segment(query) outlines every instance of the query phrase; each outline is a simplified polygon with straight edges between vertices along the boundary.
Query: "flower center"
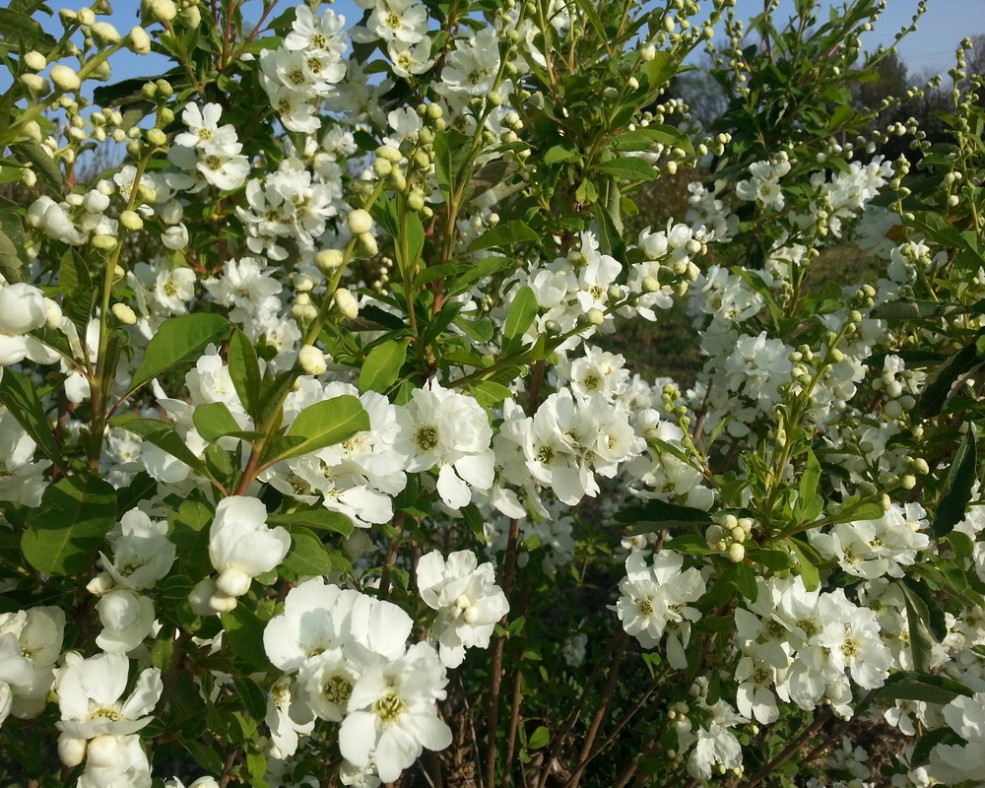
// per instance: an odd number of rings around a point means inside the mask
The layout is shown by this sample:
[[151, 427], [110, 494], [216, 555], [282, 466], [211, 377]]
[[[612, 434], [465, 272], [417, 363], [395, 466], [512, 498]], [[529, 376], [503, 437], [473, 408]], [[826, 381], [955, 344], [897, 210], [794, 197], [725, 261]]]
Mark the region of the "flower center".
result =
[[419, 428], [415, 437], [415, 441], [418, 447], [423, 451], [429, 451], [435, 448], [438, 443], [438, 433], [435, 427], [430, 425], [426, 425]]
[[394, 722], [404, 711], [405, 705], [401, 699], [395, 694], [391, 693], [380, 698], [374, 705], [374, 710], [380, 720], [386, 723]]

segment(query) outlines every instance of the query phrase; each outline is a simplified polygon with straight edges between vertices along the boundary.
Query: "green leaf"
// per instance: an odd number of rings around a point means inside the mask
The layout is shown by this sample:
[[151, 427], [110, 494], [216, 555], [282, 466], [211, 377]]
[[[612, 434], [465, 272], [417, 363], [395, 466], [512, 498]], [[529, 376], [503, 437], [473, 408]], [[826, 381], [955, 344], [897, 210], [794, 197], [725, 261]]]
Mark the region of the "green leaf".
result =
[[74, 575], [89, 570], [95, 551], [104, 546], [104, 536], [116, 524], [116, 493], [112, 486], [102, 480], [89, 476], [70, 476], [47, 488], [42, 497], [41, 505], [29, 513], [27, 520], [27, 529], [22, 536], [21, 547], [27, 561], [41, 572], [52, 576]]
[[621, 525], [631, 526], [629, 533], [648, 533], [669, 528], [692, 527], [699, 526], [703, 528], [712, 524], [711, 516], [704, 510], [652, 499], [644, 504], [627, 507], [614, 514], [614, 520]]
[[574, 162], [580, 160], [580, 155], [578, 151], [561, 145], [554, 145], [545, 152], [544, 159], [544, 163], [548, 165], [563, 162]]
[[498, 225], [477, 238], [468, 246], [468, 251], [473, 252], [489, 248], [501, 246], [508, 246], [516, 243], [537, 241], [539, 237], [537, 233], [525, 223], [519, 220], [512, 220]]
[[789, 538], [784, 543], [790, 548], [796, 559], [800, 577], [801, 577], [806, 591], [811, 592], [817, 589], [820, 584], [820, 575], [816, 564], [809, 558], [806, 545], [795, 538]]
[[451, 199], [451, 191], [457, 182], [463, 159], [469, 149], [469, 140], [461, 133], [453, 129], [435, 132], [433, 144], [435, 175], [439, 189], [448, 203]]
[[468, 390], [479, 404], [488, 410], [497, 406], [505, 400], [512, 397], [512, 393], [509, 388], [501, 384], [491, 381], [476, 381], [468, 384]]
[[261, 375], [256, 351], [249, 339], [238, 329], [234, 329], [229, 342], [227, 357], [229, 374], [238, 397], [249, 415], [258, 423], [260, 415]]
[[28, 376], [8, 367], [3, 370], [0, 380], [0, 400], [37, 445], [44, 455], [60, 468], [65, 467], [62, 457], [36, 388]]
[[400, 375], [401, 369], [406, 359], [408, 344], [407, 340], [390, 340], [377, 345], [368, 353], [360, 371], [358, 383], [360, 391], [374, 391], [384, 394], [393, 385]]
[[978, 340], [985, 335], [985, 329], [980, 329], [973, 340], [958, 352], [942, 367], [934, 375], [929, 381], [918, 399], [916, 411], [918, 418], [925, 419], [936, 416], [941, 412], [957, 381], [981, 362], [981, 355], [976, 345]]
[[298, 415], [285, 436], [289, 439], [298, 439], [302, 441], [266, 460], [267, 463], [298, 457], [341, 442], [361, 431], [368, 430], [370, 426], [369, 418], [358, 399], [350, 395], [344, 395], [311, 405], [301, 411]]
[[[405, 219], [405, 238], [400, 239], [401, 242], [396, 244], [396, 253], [400, 270], [410, 270], [420, 260], [425, 242], [425, 230], [419, 215], [415, 212], [408, 211]], [[406, 259], [404, 259], [404, 249], [406, 245]]]
[[292, 533], [292, 547], [278, 569], [279, 574], [286, 580], [295, 581], [303, 577], [320, 576], [332, 572], [334, 568], [334, 563], [327, 549], [317, 537], [301, 528]]
[[223, 770], [223, 764], [221, 759], [215, 750], [195, 740], [182, 737], [179, 740], [181, 744], [189, 753], [203, 770], [211, 774], [221, 774]]
[[11, 284], [21, 281], [21, 270], [24, 264], [21, 250], [25, 249], [25, 240], [22, 223], [17, 213], [15, 204], [5, 198], [0, 197], [0, 274]]
[[966, 432], [960, 444], [948, 472], [932, 526], [932, 531], [935, 537], [940, 538], [949, 534], [957, 523], [964, 519], [966, 507], [971, 498], [972, 489], [977, 477], [977, 450], [974, 424], [968, 423]]
[[28, 14], [6, 8], [0, 8], [0, 40], [5, 44], [16, 46], [20, 43], [25, 51], [32, 49], [38, 49], [43, 55], [49, 52], [56, 46], [56, 41], [50, 34], [46, 33], [40, 24]]
[[657, 168], [641, 159], [632, 157], [620, 157], [601, 163], [598, 168], [601, 172], [622, 180], [635, 181], [647, 181], [655, 179], [658, 174]]
[[534, 322], [539, 308], [534, 291], [528, 286], [524, 285], [516, 293], [508, 311], [503, 327], [504, 345], [513, 344], [518, 344], [521, 338]]
[[658, 91], [674, 76], [678, 73], [679, 67], [678, 58], [670, 52], [664, 51], [658, 51], [653, 59], [643, 64], [642, 68], [648, 79], [648, 88], [651, 93]]
[[756, 581], [756, 575], [752, 568], [743, 563], [736, 563], [731, 569], [732, 578], [740, 594], [751, 602], [755, 602], [758, 596], [758, 587]]
[[911, 672], [901, 672], [890, 676], [885, 685], [875, 690], [872, 696], [885, 700], [910, 700], [945, 705], [959, 696], [972, 694], [963, 685], [942, 675], [933, 676], [923, 675]]
[[180, 460], [190, 467], [204, 476], [208, 476], [207, 470], [203, 462], [188, 447], [171, 424], [154, 419], [138, 418], [125, 416], [112, 419], [111, 424], [135, 433], [172, 456]]
[[549, 729], [544, 726], [538, 726], [530, 736], [527, 743], [528, 749], [540, 749], [547, 745], [550, 739]]
[[849, 496], [841, 502], [837, 515], [832, 515], [831, 521], [835, 523], [868, 520], [876, 520], [881, 518], [885, 515], [885, 511], [880, 503], [875, 501], [863, 502], [861, 496]]
[[775, 572], [789, 569], [793, 565], [789, 554], [780, 550], [770, 550], [758, 548], [753, 548], [746, 551], [746, 558], [751, 561], [762, 565]]
[[32, 165], [32, 169], [43, 184], [57, 194], [61, 194], [65, 188], [62, 174], [57, 163], [47, 151], [38, 144], [31, 142], [24, 142], [11, 145], [10, 149], [13, 155], [20, 161], [26, 161]]
[[919, 672], [928, 673], [931, 664], [932, 648], [928, 631], [924, 622], [929, 618], [929, 614], [922, 600], [916, 595], [912, 594], [904, 584], [898, 584], [903, 591], [907, 616], [910, 645], [914, 668]]
[[798, 487], [798, 496], [794, 509], [794, 516], [800, 522], [810, 522], [816, 519], [823, 509], [823, 498], [817, 494], [821, 473], [821, 466], [812, 450], [809, 446], [806, 452], [807, 458]]
[[265, 623], [245, 604], [238, 604], [231, 612], [221, 614], [223, 629], [223, 644], [229, 646], [238, 659], [251, 669], [261, 669], [268, 666], [263, 645], [263, 634]]
[[208, 345], [222, 340], [230, 332], [228, 319], [218, 314], [204, 313], [193, 313], [169, 318], [163, 323], [149, 343], [142, 359], [131, 381], [129, 392], [133, 392], [145, 383], [180, 363], [195, 360]]
[[935, 596], [928, 587], [914, 578], [905, 575], [899, 582], [904, 591], [913, 602], [915, 609], [931, 635], [938, 642], [942, 642], [948, 633], [945, 613]]
[[242, 429], [223, 401], [198, 405], [193, 412], [193, 422], [196, 429], [204, 440], [211, 443], [224, 436], [242, 432]]
[[322, 508], [315, 509], [302, 509], [289, 512], [272, 514], [268, 516], [267, 521], [269, 525], [282, 525], [290, 529], [299, 526], [311, 529], [328, 531], [340, 534], [345, 538], [349, 538], [355, 529], [350, 518], [341, 513]]

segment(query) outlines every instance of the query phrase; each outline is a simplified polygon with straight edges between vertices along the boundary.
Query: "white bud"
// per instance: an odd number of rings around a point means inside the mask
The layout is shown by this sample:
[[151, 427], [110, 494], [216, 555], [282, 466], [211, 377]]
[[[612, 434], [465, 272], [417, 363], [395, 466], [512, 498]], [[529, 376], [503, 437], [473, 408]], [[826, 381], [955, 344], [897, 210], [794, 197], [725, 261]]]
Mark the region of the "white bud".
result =
[[316, 254], [314, 260], [317, 267], [321, 270], [327, 272], [331, 271], [343, 265], [344, 261], [344, 256], [341, 251], [334, 249], [328, 249], [320, 251]]
[[369, 213], [362, 209], [355, 209], [348, 216], [348, 227], [353, 236], [357, 236], [370, 232], [373, 226], [373, 220]]
[[52, 81], [58, 89], [64, 92], [68, 92], [78, 90], [81, 85], [81, 80], [78, 75], [71, 67], [61, 64], [55, 66], [51, 69], [50, 76]]
[[323, 374], [327, 369], [326, 359], [324, 353], [318, 348], [312, 345], [304, 345], [299, 352], [298, 360], [301, 367], [304, 372], [309, 375], [315, 376]]
[[43, 69], [47, 66], [47, 61], [44, 55], [35, 50], [31, 50], [23, 55], [23, 63], [29, 68], [34, 71], [39, 71]]
[[176, 251], [186, 248], [189, 242], [189, 236], [187, 228], [184, 224], [179, 223], [168, 227], [161, 236], [161, 243], [168, 249]]
[[37, 74], [31, 73], [23, 73], [18, 78], [27, 90], [34, 95], [44, 95], [49, 92], [50, 86], [47, 80]]
[[358, 304], [355, 298], [350, 291], [344, 288], [340, 288], [336, 290], [334, 297], [335, 303], [342, 315], [349, 319], [354, 319], [358, 314]]
[[[228, 568], [221, 573], [216, 581], [216, 588], [220, 594], [224, 594], [230, 597], [237, 597], [241, 596], [247, 592], [252, 582], [252, 578], [240, 569], [234, 568]], [[212, 595], [214, 600], [216, 595]]]
[[92, 25], [91, 30], [93, 38], [98, 45], [105, 47], [110, 46], [114, 46], [120, 43], [121, 38], [119, 33], [113, 25], [107, 22], [99, 22]]
[[72, 768], [79, 765], [85, 759], [87, 747], [87, 739], [72, 736], [62, 733], [58, 739], [57, 748], [60, 759], [65, 767]]
[[163, 22], [171, 22], [176, 18], [178, 12], [175, 3], [170, 0], [144, 0], [143, 9], [144, 13], [149, 17], [151, 21]]
[[151, 50], [151, 44], [150, 39], [146, 31], [141, 26], [135, 26], [131, 31], [129, 35], [130, 49], [135, 53], [140, 55], [149, 54]]
[[587, 312], [586, 316], [590, 324], [597, 326], [601, 325], [605, 319], [604, 313], [599, 308], [592, 308]]
[[137, 317], [133, 309], [129, 306], [123, 303], [118, 302], [112, 305], [111, 310], [112, 314], [124, 325], [134, 325], [137, 321]]
[[89, 767], [104, 768], [117, 766], [124, 759], [124, 750], [123, 737], [112, 734], [103, 734], [89, 740], [87, 751], [87, 763]]
[[98, 234], [91, 239], [92, 246], [101, 251], [112, 251], [117, 245], [117, 239], [113, 236], [105, 234]]
[[125, 229], [132, 231], [136, 231], [143, 228], [143, 220], [135, 211], [129, 210], [124, 210], [120, 215], [120, 222]]

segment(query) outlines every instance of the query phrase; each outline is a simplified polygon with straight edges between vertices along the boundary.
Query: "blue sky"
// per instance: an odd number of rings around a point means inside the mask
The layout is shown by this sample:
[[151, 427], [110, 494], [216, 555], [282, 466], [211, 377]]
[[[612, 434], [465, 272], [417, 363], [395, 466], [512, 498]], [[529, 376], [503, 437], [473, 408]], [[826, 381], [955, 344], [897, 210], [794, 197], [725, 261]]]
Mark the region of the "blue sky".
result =
[[[913, 77], [945, 72], [954, 65], [954, 50], [962, 37], [985, 33], [985, 0], [929, 0], [927, 12], [918, 25], [918, 30], [905, 38], [899, 47], [899, 52]], [[863, 46], [872, 49], [892, 42], [895, 33], [910, 21], [918, 5], [918, 0], [886, 0], [887, 7], [874, 31], [864, 39]], [[127, 53], [114, 58], [114, 80], [137, 76], [154, 76], [156, 70], [161, 69], [163, 60], [152, 56], [140, 57]], [[115, 0], [111, 20], [123, 34], [138, 22], [138, 0]], [[741, 18], [749, 18], [762, 11], [764, 0], [737, 0], [736, 13]], [[351, 25], [363, 12], [350, 0], [336, 0], [334, 7]], [[780, 0], [779, 13], [783, 18], [792, 14], [795, 0]], [[299, 0], [281, 0], [276, 13], [285, 8]], [[46, 26], [57, 29], [57, 22], [50, 20]], [[699, 0], [704, 5], [710, 7], [710, 0]], [[61, 5], [57, 0], [50, 5], [57, 7]], [[6, 81], [0, 76], [0, 87]]]
[[[900, 55], [913, 75], [945, 72], [953, 65], [955, 48], [962, 37], [985, 32], [985, 0], [929, 0], [929, 8], [919, 24], [917, 31], [906, 38], [899, 47]], [[889, 44], [898, 30], [909, 22], [917, 8], [918, 0], [887, 0], [887, 6], [876, 28], [863, 43], [874, 50], [879, 44]], [[136, 0], [116, 0], [112, 20], [124, 33], [136, 23]], [[152, 61], [131, 56], [116, 62], [116, 78], [149, 74]], [[748, 18], [762, 11], [764, 0], [737, 0], [736, 13], [742, 18]], [[351, 23], [363, 12], [349, 0], [338, 0], [333, 7]], [[794, 0], [781, 0], [778, 11], [784, 16], [792, 14]], [[282, 0], [280, 5], [285, 8], [289, 7], [291, 0]]]
[[[929, 0], [927, 13], [922, 17], [917, 30], [905, 38], [898, 48], [899, 54], [913, 75], [924, 73], [944, 73], [954, 65], [954, 52], [962, 37], [985, 33], [985, 0]], [[874, 49], [881, 44], [889, 45], [898, 30], [910, 22], [918, 6], [917, 0], [886, 0], [887, 7], [872, 34], [862, 42], [865, 47]], [[748, 18], [762, 11], [764, 0], [737, 0], [736, 13], [740, 18]], [[793, 15], [794, 0], [780, 0], [779, 11], [786, 16]]]

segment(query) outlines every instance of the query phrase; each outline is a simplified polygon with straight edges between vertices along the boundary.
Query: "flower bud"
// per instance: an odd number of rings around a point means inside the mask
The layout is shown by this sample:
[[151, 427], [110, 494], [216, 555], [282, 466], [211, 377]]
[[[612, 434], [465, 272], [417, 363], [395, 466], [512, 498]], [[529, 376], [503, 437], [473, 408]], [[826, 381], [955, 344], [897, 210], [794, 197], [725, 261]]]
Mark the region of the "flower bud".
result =
[[358, 316], [358, 303], [350, 291], [344, 288], [340, 288], [335, 292], [334, 301], [340, 312], [345, 318], [352, 319]]
[[327, 249], [321, 251], [316, 254], [314, 260], [317, 267], [321, 270], [327, 273], [343, 265], [344, 261], [344, 256], [341, 251], [334, 249]]
[[72, 768], [79, 765], [85, 759], [87, 747], [87, 740], [83, 738], [71, 736], [63, 733], [59, 735], [57, 746], [59, 757], [65, 767]]
[[31, 73], [24, 73], [17, 77], [27, 90], [32, 94], [36, 96], [46, 95], [50, 91], [50, 86], [47, 80], [37, 74]]
[[129, 306], [123, 303], [117, 302], [111, 308], [112, 314], [124, 325], [134, 325], [137, 321], [137, 317], [133, 309]]
[[357, 238], [357, 248], [361, 256], [368, 257], [375, 256], [379, 251], [377, 242], [375, 237], [369, 232], [360, 234]]
[[167, 136], [160, 128], [152, 128], [147, 130], [146, 135], [147, 142], [151, 145], [157, 147], [163, 147], [167, 141]]
[[142, 7], [142, 14], [145, 15], [150, 22], [159, 22], [164, 23], [173, 21], [177, 17], [178, 11], [175, 3], [170, 0], [143, 0]]
[[99, 46], [103, 47], [114, 46], [120, 43], [121, 38], [119, 33], [113, 25], [107, 22], [99, 22], [91, 25], [91, 32], [94, 40]]
[[55, 66], [51, 69], [50, 76], [57, 89], [64, 92], [69, 92], [78, 90], [81, 85], [81, 80], [78, 75], [71, 67], [61, 64]]
[[151, 44], [150, 39], [143, 27], [136, 26], [130, 31], [129, 38], [130, 49], [135, 53], [140, 55], [149, 54], [151, 50]]
[[117, 766], [124, 759], [124, 750], [123, 737], [112, 734], [103, 734], [89, 740], [87, 751], [87, 764], [91, 767], [104, 768]]
[[301, 367], [304, 372], [309, 375], [315, 376], [323, 374], [327, 369], [327, 365], [324, 353], [318, 348], [312, 345], [304, 345], [299, 352], [298, 360]]
[[51, 299], [46, 297], [45, 300], [45, 326], [51, 329], [60, 329], [63, 317], [62, 311], [58, 303]]
[[[232, 597], [237, 597], [241, 596], [247, 592], [252, 582], [252, 577], [241, 570], [236, 568], [228, 568], [223, 571], [216, 580], [216, 587], [219, 593]], [[213, 595], [214, 602], [216, 595]]]
[[120, 222], [123, 227], [131, 231], [136, 231], [143, 228], [143, 220], [134, 210], [124, 210], [120, 215]]
[[105, 234], [98, 234], [91, 239], [92, 246], [98, 250], [103, 251], [112, 251], [117, 245], [117, 239], [113, 236]]
[[373, 222], [372, 218], [368, 212], [362, 209], [356, 209], [349, 213], [347, 221], [349, 229], [353, 236], [357, 236], [371, 231], [373, 226]]
[[47, 61], [44, 55], [35, 50], [31, 50], [23, 55], [23, 64], [33, 71], [39, 71], [43, 69], [47, 66]]

